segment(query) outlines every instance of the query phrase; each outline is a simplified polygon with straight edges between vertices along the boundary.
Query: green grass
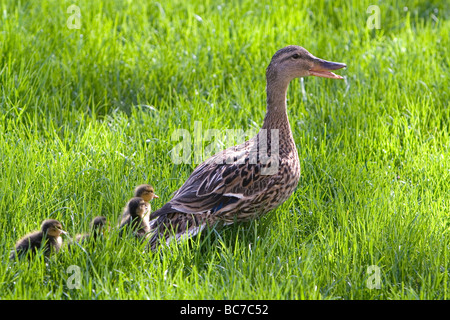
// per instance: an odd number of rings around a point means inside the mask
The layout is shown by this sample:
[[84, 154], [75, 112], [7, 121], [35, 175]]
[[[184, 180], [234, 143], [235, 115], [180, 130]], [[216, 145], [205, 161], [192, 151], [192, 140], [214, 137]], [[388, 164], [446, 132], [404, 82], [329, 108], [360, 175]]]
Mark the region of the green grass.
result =
[[[352, 3], [345, 1], [291, 1], [281, 5], [256, 1], [207, 1], [203, 3], [120, 1], [26, 1], [0, 0], [0, 227], [3, 233], [0, 243], [0, 299], [449, 299], [450, 182], [449, 93], [449, 5], [444, 1], [368, 1]], [[152, 182], [160, 198], [152, 203], [153, 210], [163, 205], [191, 173], [196, 164], [174, 164], [170, 152], [178, 142], [170, 138], [177, 129], [186, 129], [193, 135], [194, 121], [202, 121], [203, 132], [209, 129], [256, 129], [261, 126], [265, 110], [265, 69], [275, 51], [289, 44], [299, 44], [320, 58], [347, 63], [348, 69], [338, 72], [346, 77], [345, 82], [313, 77], [291, 82], [288, 92], [288, 111], [303, 171], [295, 194], [279, 208], [257, 221], [221, 229], [150, 253], [131, 239], [117, 244], [113, 233], [94, 250], [64, 250], [46, 264], [43, 258], [28, 262], [11, 263], [7, 258], [17, 239], [38, 227], [44, 218], [58, 218], [72, 235], [85, 231], [94, 215], [105, 215], [114, 227], [117, 223], [122, 209], [137, 184]], [[366, 25], [368, 5], [380, 5], [381, 30], [369, 30]], [[70, 4], [81, 7], [81, 29], [68, 29], [66, 23]], [[73, 264], [81, 268], [81, 288], [69, 289], [67, 268]], [[380, 267], [381, 289], [367, 288], [368, 266]]]

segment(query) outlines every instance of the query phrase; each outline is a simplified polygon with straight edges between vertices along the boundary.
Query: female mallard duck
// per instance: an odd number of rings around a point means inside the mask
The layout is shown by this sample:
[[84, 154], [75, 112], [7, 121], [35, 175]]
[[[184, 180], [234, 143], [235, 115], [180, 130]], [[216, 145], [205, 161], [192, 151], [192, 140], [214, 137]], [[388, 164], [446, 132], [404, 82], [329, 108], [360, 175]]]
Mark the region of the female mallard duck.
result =
[[36, 231], [27, 235], [21, 239], [17, 242], [14, 249], [11, 254], [10, 259], [15, 259], [16, 255], [20, 257], [24, 256], [28, 253], [34, 254], [41, 248], [43, 248], [45, 257], [49, 257], [52, 252], [56, 253], [60, 250], [62, 243], [62, 239], [60, 235], [67, 232], [64, 231], [60, 222], [56, 220], [52, 219], [47, 220], [43, 221], [40, 231]]
[[143, 237], [150, 231], [148, 221], [147, 223], [144, 217], [149, 213], [149, 205], [140, 197], [134, 197], [128, 202], [126, 207], [125, 207], [121, 222], [119, 226], [119, 236], [122, 236], [126, 228], [132, 231], [136, 237]]
[[94, 241], [98, 239], [103, 233], [104, 227], [106, 226], [107, 222], [106, 217], [102, 216], [97, 216], [91, 221], [90, 226], [90, 233], [80, 234], [75, 236], [75, 241], [79, 243], [82, 243], [89, 240], [93, 240]]
[[256, 136], [240, 145], [234, 146], [216, 154], [198, 166], [169, 202], [151, 214], [151, 219], [156, 218], [150, 222], [151, 235], [149, 239], [150, 246], [154, 249], [161, 236], [168, 242], [173, 236], [177, 239], [183, 236], [195, 235], [205, 227], [217, 224], [225, 225], [256, 218], [272, 210], [287, 200], [294, 191], [298, 183], [300, 175], [300, 165], [297, 151], [289, 123], [286, 106], [286, 93], [290, 81], [297, 77], [315, 76], [336, 79], [343, 78], [329, 71], [344, 68], [345, 64], [326, 61], [315, 57], [302, 47], [296, 46], [288, 46], [275, 53], [266, 71], [267, 110], [262, 128]]

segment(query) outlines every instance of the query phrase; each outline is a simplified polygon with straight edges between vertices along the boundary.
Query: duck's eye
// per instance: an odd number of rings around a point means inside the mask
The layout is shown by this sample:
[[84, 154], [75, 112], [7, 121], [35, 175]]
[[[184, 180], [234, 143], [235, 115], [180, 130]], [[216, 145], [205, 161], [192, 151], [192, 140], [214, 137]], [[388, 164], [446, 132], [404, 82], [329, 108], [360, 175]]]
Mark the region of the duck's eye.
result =
[[296, 53], [296, 55], [295, 53], [292, 57], [293, 59], [297, 59], [300, 58], [300, 55]]

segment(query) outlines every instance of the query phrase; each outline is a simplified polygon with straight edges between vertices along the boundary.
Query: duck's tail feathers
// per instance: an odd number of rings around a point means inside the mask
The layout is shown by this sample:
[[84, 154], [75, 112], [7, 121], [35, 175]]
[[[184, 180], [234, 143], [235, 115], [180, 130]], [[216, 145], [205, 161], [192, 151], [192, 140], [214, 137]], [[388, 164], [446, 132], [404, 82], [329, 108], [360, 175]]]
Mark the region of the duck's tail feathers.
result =
[[202, 215], [198, 214], [188, 214], [176, 212], [177, 213], [164, 214], [155, 219], [150, 221], [150, 231], [148, 235], [149, 240], [148, 245], [151, 250], [157, 248], [159, 244], [164, 243], [168, 245], [174, 239], [177, 241], [195, 236], [199, 233], [206, 227], [208, 223], [207, 219], [204, 219]]

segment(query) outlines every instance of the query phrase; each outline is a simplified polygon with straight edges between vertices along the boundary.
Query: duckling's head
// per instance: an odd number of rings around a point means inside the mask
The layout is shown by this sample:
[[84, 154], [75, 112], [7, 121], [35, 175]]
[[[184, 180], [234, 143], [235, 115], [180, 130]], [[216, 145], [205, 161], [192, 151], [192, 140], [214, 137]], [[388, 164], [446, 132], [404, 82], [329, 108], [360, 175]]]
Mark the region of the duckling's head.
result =
[[102, 216], [97, 216], [91, 221], [90, 226], [91, 230], [99, 230], [106, 226], [107, 222], [106, 217]]
[[148, 211], [148, 205], [143, 198], [139, 197], [134, 197], [129, 201], [127, 205], [128, 209], [129, 212], [132, 217], [136, 217], [138, 216], [142, 218]]
[[63, 229], [62, 224], [58, 221], [53, 219], [44, 220], [41, 226], [41, 230], [43, 233], [48, 235], [52, 237], [58, 237], [62, 234], [66, 234], [66, 233]]
[[275, 53], [267, 69], [266, 74], [267, 80], [289, 82], [294, 78], [310, 76], [324, 77], [334, 79], [344, 79], [340, 76], [335, 74], [330, 70], [338, 70], [347, 66], [343, 63], [338, 63], [324, 60], [316, 57], [300, 46], [290, 45], [279, 50]]
[[135, 190], [134, 196], [143, 198], [146, 202], [150, 202], [151, 200], [155, 198], [159, 198], [160, 197], [156, 195], [152, 186], [148, 184], [144, 184], [136, 187]]

